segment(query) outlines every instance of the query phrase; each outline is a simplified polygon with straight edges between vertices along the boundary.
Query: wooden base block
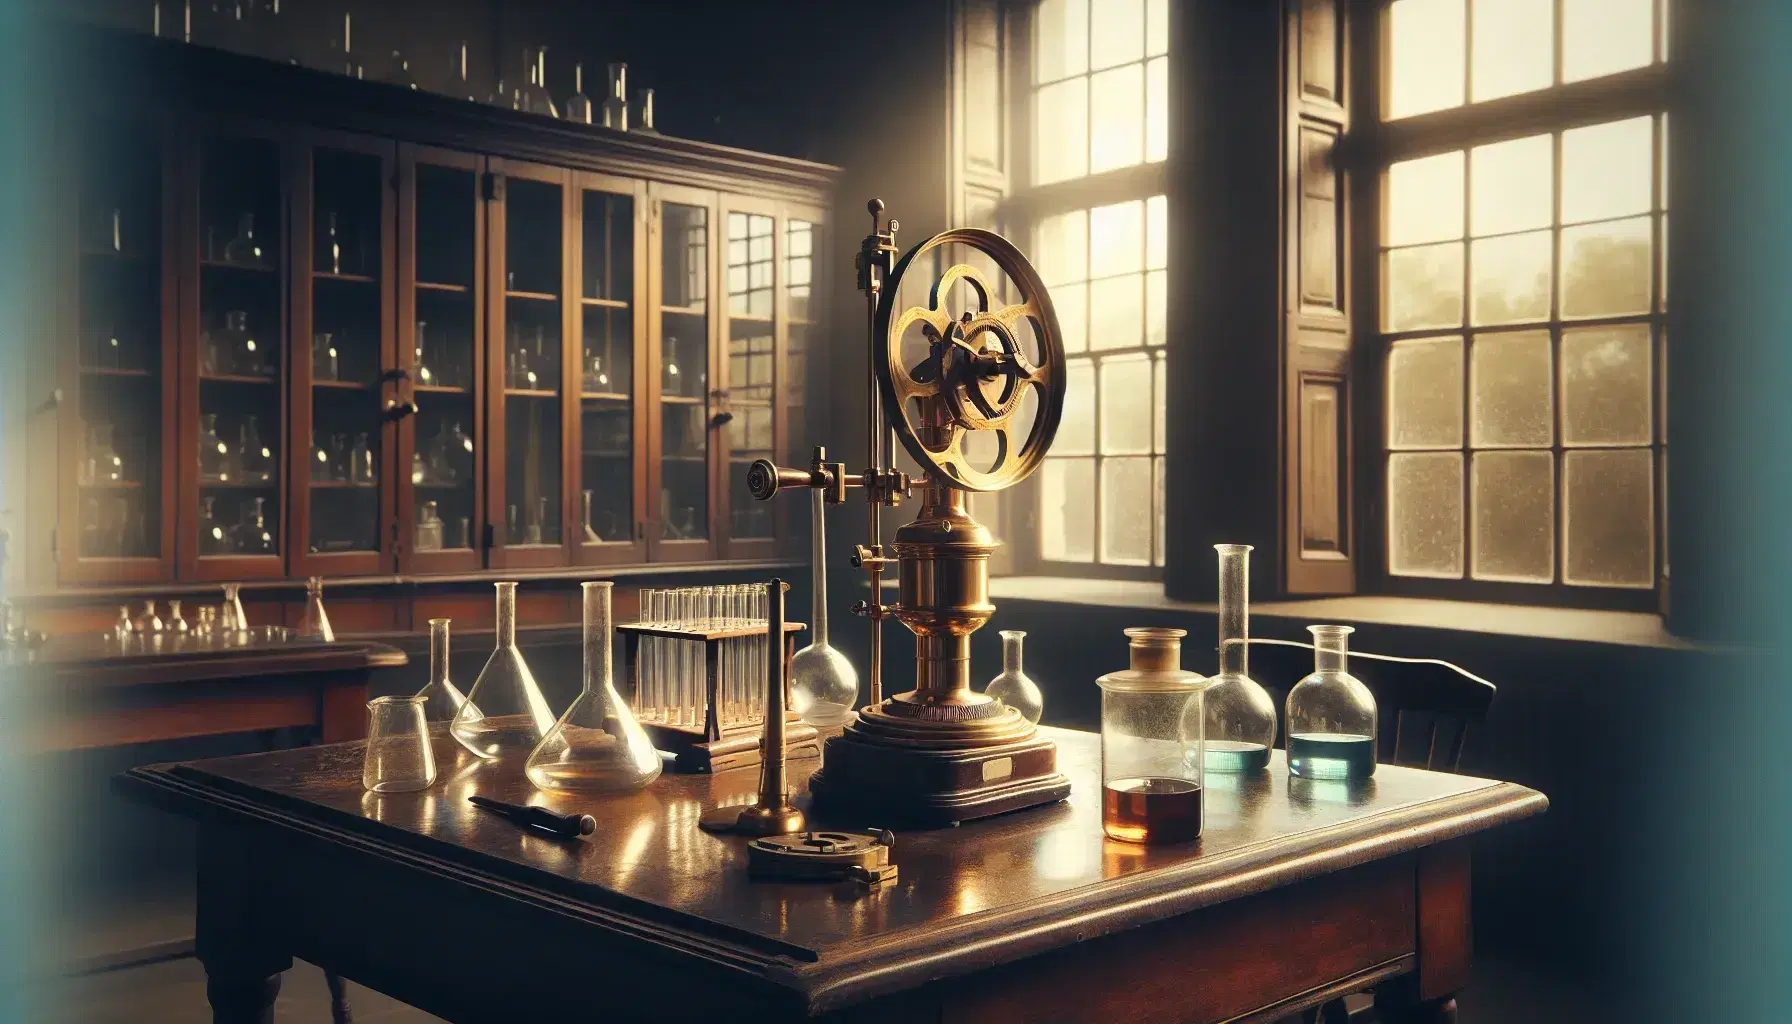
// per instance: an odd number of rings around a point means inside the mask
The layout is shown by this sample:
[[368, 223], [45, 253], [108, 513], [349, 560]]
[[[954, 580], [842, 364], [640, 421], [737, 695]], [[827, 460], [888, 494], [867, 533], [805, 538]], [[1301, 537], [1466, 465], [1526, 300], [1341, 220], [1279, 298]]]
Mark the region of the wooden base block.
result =
[[[741, 768], [757, 767], [762, 761], [760, 750], [764, 727], [757, 725], [723, 732], [719, 739], [706, 739], [704, 732], [652, 723], [641, 723], [656, 749], [675, 755], [673, 770], [684, 773], [712, 773]], [[788, 713], [786, 728], [786, 756], [792, 759], [820, 757], [821, 743], [816, 729], [802, 723], [794, 713]]]
[[1065, 800], [1070, 793], [1070, 781], [1056, 770], [1056, 745], [1037, 735], [1021, 741], [971, 749], [939, 750], [873, 743], [851, 729], [825, 744], [822, 769], [810, 778], [810, 788], [816, 813], [869, 826], [934, 828]]

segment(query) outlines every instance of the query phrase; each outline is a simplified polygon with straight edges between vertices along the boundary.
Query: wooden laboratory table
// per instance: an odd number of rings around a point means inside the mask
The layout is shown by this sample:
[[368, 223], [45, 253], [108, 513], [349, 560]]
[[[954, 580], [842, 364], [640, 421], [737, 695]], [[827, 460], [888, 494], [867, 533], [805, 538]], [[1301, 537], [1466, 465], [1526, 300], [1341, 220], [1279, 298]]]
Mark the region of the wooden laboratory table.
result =
[[[1385, 766], [1359, 786], [1289, 780], [1279, 754], [1267, 775], [1247, 782], [1210, 777], [1203, 839], [1176, 847], [1140, 847], [1103, 839], [1099, 825], [1098, 736], [1050, 729], [1074, 788], [1069, 802], [938, 831], [899, 833], [894, 852], [901, 878], [886, 888], [749, 881], [742, 839], [701, 833], [697, 818], [710, 807], [751, 803], [756, 771], [663, 776], [646, 791], [607, 799], [553, 799], [533, 791], [513, 765], [482, 765], [438, 738], [441, 779], [425, 793], [376, 796], [361, 790], [362, 747], [355, 743], [135, 769], [118, 778], [127, 793], [200, 822], [198, 953], [207, 968], [216, 1023], [269, 1022], [281, 972], [299, 957], [459, 1024], [535, 1021], [763, 1021], [813, 1017], [850, 1022], [1267, 1021], [1373, 987], [1391, 1019], [1450, 1020], [1469, 965], [1469, 860], [1463, 836], [1543, 811], [1544, 795], [1509, 783]], [[466, 803], [474, 792], [592, 813], [596, 835], [571, 842], [535, 836]], [[792, 761], [791, 776], [801, 786], [818, 762]]]
[[406, 654], [389, 645], [362, 641], [256, 640], [227, 645], [169, 638], [159, 649], [126, 648], [98, 635], [58, 638], [47, 644], [33, 661], [8, 669], [17, 678], [30, 681], [29, 694], [35, 706], [39, 750], [66, 751], [202, 736], [301, 727], [313, 729], [326, 744], [365, 736], [369, 676], [376, 670], [406, 665]]

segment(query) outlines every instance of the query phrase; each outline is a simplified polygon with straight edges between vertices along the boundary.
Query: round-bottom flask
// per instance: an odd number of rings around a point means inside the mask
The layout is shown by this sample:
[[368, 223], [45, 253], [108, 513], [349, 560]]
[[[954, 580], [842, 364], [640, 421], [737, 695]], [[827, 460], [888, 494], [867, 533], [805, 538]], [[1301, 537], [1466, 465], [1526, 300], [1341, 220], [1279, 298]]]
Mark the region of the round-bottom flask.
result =
[[530, 781], [543, 790], [594, 792], [632, 791], [644, 787], [660, 775], [662, 764], [657, 751], [613, 685], [612, 582], [587, 582], [582, 584], [584, 616], [583, 643], [583, 688], [579, 696], [529, 756], [525, 770]]
[[1315, 671], [1303, 679], [1290, 691], [1286, 704], [1287, 726], [1287, 760], [1290, 773], [1297, 777], [1330, 780], [1355, 780], [1373, 776], [1376, 765], [1377, 709], [1373, 695], [1364, 684], [1346, 671], [1347, 638], [1354, 628], [1340, 625], [1316, 625], [1308, 627], [1314, 639]]
[[1000, 634], [1003, 644], [1004, 670], [986, 686], [985, 693], [1016, 709], [1031, 723], [1038, 724], [1043, 712], [1043, 695], [1037, 684], [1023, 670], [1023, 643], [1027, 633], [1016, 630], [1002, 630]]
[[1104, 834], [1119, 841], [1153, 844], [1187, 842], [1200, 837], [1204, 814], [1201, 697], [1201, 675], [1180, 668], [1180, 644], [1186, 630], [1136, 627], [1124, 631], [1130, 639], [1130, 668], [1104, 675], [1097, 681], [1102, 690], [1101, 740]]
[[829, 642], [825, 556], [824, 501], [821, 489], [812, 489], [812, 609], [814, 642], [793, 654], [789, 666], [788, 692], [791, 708], [808, 724], [818, 726], [837, 726], [849, 719], [858, 694], [858, 676], [852, 662]]

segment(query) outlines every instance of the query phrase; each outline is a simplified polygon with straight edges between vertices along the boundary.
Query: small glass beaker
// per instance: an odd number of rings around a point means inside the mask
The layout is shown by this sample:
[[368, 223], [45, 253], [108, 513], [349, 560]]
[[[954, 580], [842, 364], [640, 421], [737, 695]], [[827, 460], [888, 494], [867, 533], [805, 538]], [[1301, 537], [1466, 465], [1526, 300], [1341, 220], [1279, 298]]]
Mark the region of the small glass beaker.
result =
[[1180, 668], [1180, 645], [1186, 630], [1157, 627], [1135, 627], [1124, 630], [1130, 641], [1130, 668], [1099, 677], [1102, 690], [1101, 739], [1104, 832], [1112, 839], [1151, 844], [1188, 842], [1199, 837], [1202, 831], [1204, 773], [1200, 707], [1202, 676]]
[[394, 695], [376, 698], [367, 703], [369, 716], [363, 775], [363, 788], [376, 793], [413, 792], [428, 788], [436, 779], [437, 769], [424, 714], [425, 699], [420, 695]]

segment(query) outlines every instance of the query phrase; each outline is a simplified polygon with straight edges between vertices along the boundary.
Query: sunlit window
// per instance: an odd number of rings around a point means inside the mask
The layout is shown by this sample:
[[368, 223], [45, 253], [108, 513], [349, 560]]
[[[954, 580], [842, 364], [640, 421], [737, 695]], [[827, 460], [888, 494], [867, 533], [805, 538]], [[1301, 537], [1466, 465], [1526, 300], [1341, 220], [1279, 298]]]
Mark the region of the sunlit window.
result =
[[1113, 186], [1112, 171], [1162, 164], [1167, 150], [1168, 0], [1044, 0], [1035, 11], [1032, 57], [1032, 184], [1052, 200], [1033, 224], [1031, 255], [1049, 289], [1066, 339], [1068, 393], [1056, 441], [1038, 475], [1038, 557], [1045, 562], [1151, 567], [1163, 565], [1165, 340], [1167, 209], [1160, 177]]
[[[1651, 109], [1588, 124], [1586, 114], [1565, 103], [1558, 128], [1514, 138], [1490, 128], [1488, 142], [1399, 160], [1385, 169], [1382, 206], [1381, 317], [1385, 341], [1386, 569], [1393, 576], [1611, 588], [1654, 588], [1658, 573], [1658, 514], [1666, 446], [1660, 407], [1667, 220], [1664, 162], [1667, 116]], [[1386, 112], [1394, 118], [1457, 108], [1471, 116], [1476, 103], [1650, 65], [1659, 58], [1656, 0], [1396, 0], [1389, 12]]]

